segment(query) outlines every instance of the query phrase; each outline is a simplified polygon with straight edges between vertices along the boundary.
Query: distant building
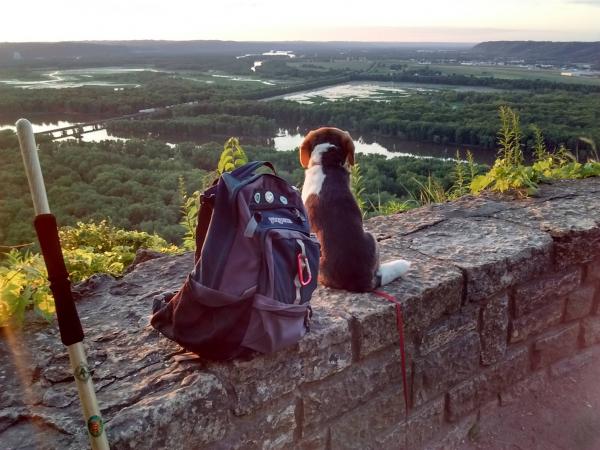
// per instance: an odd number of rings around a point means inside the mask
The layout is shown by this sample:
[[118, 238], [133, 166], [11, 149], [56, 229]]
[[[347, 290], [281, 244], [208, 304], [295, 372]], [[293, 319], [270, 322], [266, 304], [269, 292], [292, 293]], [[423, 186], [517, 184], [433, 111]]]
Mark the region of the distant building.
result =
[[19, 53], [21, 52], [16, 51], [14, 52], [13, 53], [13, 60], [22, 60], [23, 58], [21, 54]]

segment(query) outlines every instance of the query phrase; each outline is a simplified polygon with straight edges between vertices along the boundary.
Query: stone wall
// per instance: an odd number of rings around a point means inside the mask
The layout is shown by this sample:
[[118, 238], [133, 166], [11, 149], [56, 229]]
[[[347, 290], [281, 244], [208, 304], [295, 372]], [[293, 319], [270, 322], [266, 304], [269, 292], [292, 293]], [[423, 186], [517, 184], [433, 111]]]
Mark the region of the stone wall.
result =
[[[544, 185], [537, 197], [521, 200], [486, 196], [422, 208], [409, 213], [370, 220], [366, 225], [378, 238], [384, 258], [403, 257], [414, 262], [409, 277], [385, 287], [404, 304], [411, 409], [405, 417], [398, 342], [393, 305], [374, 295], [319, 289], [313, 297], [314, 321], [312, 331], [293, 348], [270, 355], [226, 363], [208, 363], [186, 353], [148, 326], [153, 294], [178, 287], [191, 266], [193, 256], [165, 257], [144, 262], [120, 280], [98, 276], [77, 288], [82, 298], [78, 303], [100, 403], [113, 449], [201, 448], [220, 449], [254, 448], [339, 449], [461, 448], [459, 443], [479, 417], [517, 399], [525, 391], [542, 388], [547, 379], [573, 371], [600, 356], [600, 179]], [[5, 332], [0, 345], [0, 440], [4, 447], [85, 448], [86, 438], [65, 353], [54, 328], [33, 322], [20, 332]]]

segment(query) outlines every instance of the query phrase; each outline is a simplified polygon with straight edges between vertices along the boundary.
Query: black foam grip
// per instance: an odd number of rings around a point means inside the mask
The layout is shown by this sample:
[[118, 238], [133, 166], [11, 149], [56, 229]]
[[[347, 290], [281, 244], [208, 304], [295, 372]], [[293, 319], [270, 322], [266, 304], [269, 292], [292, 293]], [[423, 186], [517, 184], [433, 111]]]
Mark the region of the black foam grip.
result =
[[84, 336], [79, 317], [73, 300], [68, 273], [64, 261], [58, 234], [56, 219], [52, 214], [42, 214], [35, 217], [34, 224], [48, 273], [51, 290], [55, 301], [57, 318], [62, 342], [66, 346], [82, 341]]

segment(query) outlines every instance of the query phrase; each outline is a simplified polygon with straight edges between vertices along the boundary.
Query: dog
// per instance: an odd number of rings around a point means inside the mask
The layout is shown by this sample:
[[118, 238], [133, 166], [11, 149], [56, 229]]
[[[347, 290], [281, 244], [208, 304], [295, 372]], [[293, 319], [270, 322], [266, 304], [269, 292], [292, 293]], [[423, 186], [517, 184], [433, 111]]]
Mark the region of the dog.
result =
[[378, 246], [374, 236], [363, 229], [362, 215], [350, 188], [350, 166], [354, 165], [355, 146], [349, 133], [333, 127], [323, 127], [307, 133], [300, 147], [300, 162], [305, 171], [305, 178], [302, 191], [302, 198], [307, 210], [309, 222], [321, 245], [319, 281], [322, 285], [357, 292], [368, 292], [388, 283], [405, 274], [410, 269], [410, 262], [400, 259], [380, 264]]

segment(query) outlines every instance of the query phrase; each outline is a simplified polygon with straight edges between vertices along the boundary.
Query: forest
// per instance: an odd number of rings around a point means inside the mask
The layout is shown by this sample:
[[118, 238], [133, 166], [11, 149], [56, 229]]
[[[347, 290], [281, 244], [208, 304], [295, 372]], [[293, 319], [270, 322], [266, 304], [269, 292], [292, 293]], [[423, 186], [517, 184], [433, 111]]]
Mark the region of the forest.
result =
[[[73, 225], [78, 221], [99, 221], [107, 218], [117, 227], [157, 233], [171, 243], [180, 244], [184, 231], [180, 224], [182, 199], [178, 188], [179, 178], [183, 179], [186, 192], [192, 192], [203, 188], [205, 175], [216, 168], [223, 147], [222, 143], [210, 143], [202, 145], [183, 143], [172, 148], [161, 142], [148, 140], [108, 141], [93, 143], [78, 143], [74, 141], [44, 143], [40, 147], [40, 156], [46, 180], [52, 180], [48, 185], [48, 197], [54, 213], [63, 225]], [[393, 199], [408, 198], [410, 192], [417, 192], [419, 182], [423, 183], [431, 173], [448, 188], [452, 183], [452, 162], [409, 158], [394, 158], [387, 161], [384, 157], [360, 155], [359, 160], [365, 180], [366, 197], [373, 206]], [[29, 192], [18, 147], [0, 149], [0, 155], [5, 163], [0, 168], [0, 190], [5, 200], [0, 203], [0, 244], [14, 245], [32, 242], [35, 238], [31, 224], [33, 213]], [[242, 144], [250, 160], [272, 160], [281, 176], [301, 188], [303, 174], [296, 152], [280, 152], [257, 146], [245, 146], [242, 138]]]

